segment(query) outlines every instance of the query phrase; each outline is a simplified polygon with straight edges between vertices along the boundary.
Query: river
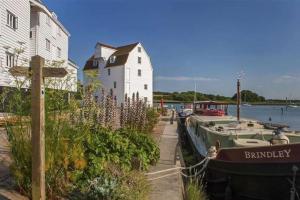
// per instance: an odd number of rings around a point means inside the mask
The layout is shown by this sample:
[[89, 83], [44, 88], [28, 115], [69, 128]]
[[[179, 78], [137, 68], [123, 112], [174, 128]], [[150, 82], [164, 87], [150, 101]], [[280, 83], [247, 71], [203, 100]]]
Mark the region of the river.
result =
[[[285, 106], [263, 105], [254, 105], [252, 106], [241, 106], [241, 117], [259, 120], [265, 122], [269, 122], [270, 119], [272, 123], [279, 123], [289, 125], [291, 130], [300, 130], [300, 107], [298, 108], [286, 108]], [[236, 106], [232, 105], [230, 105], [228, 111], [230, 116], [231, 115], [236, 115]], [[174, 107], [179, 109], [182, 104], [168, 104], [169, 107], [173, 106]], [[282, 111], [283, 108], [283, 113]]]
[[[300, 130], [300, 107], [298, 108], [287, 108], [287, 110], [285, 106], [273, 106], [269, 105], [271, 106], [241, 106], [241, 117], [256, 119], [265, 122], [269, 122], [270, 119], [272, 123], [279, 123], [289, 125], [291, 129], [298, 130]], [[232, 115], [236, 115], [236, 106], [229, 106], [229, 114]], [[283, 108], [283, 113], [282, 111]]]

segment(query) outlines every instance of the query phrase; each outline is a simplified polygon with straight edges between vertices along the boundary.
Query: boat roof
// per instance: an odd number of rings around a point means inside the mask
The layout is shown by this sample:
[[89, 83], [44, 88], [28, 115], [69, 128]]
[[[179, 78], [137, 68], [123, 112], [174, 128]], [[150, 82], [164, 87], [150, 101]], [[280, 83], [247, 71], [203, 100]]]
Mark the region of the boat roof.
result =
[[221, 102], [217, 101], [219, 102], [215, 101], [198, 101], [194, 102], [194, 104], [198, 104], [213, 105], [228, 105], [228, 103], [226, 102]]

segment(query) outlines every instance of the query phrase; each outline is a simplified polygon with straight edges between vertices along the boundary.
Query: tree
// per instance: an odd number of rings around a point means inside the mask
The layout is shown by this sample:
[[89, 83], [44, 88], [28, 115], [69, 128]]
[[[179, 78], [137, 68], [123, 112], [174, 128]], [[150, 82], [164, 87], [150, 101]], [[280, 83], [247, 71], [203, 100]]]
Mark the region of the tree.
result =
[[[257, 94], [249, 90], [244, 90], [242, 91], [241, 92], [241, 101], [248, 102], [263, 102], [265, 101], [265, 97], [261, 96], [260, 96]], [[237, 95], [236, 92], [232, 98], [232, 100], [236, 100], [237, 99]]]

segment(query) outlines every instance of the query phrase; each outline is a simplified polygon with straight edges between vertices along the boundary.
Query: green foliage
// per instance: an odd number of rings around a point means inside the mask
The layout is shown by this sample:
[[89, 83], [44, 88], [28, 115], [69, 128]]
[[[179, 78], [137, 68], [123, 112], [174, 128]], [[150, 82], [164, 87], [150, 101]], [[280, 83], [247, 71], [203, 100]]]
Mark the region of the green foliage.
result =
[[[67, 91], [52, 89], [47, 89], [45, 93], [45, 129], [46, 187], [47, 199], [59, 199], [66, 196], [70, 199], [126, 199], [130, 200], [139, 199], [146, 199], [148, 191], [147, 181], [145, 177], [142, 173], [142, 170], [148, 169], [149, 165], [157, 162], [159, 158], [159, 149], [154, 141], [148, 133], [152, 130], [158, 119], [157, 113], [153, 109], [147, 108], [145, 128], [143, 132], [127, 128], [116, 130], [111, 128], [111, 126], [102, 126], [99, 120], [103, 107], [97, 106], [97, 102], [90, 95], [86, 96], [80, 92], [72, 95], [69, 100]], [[14, 123], [7, 124], [6, 129], [11, 147], [13, 163], [11, 166], [11, 171], [17, 188], [24, 194], [29, 197], [31, 196], [31, 143], [30, 92], [22, 89], [9, 89], [4, 90], [0, 95], [0, 99], [5, 111], [14, 114]], [[77, 99], [83, 99], [79, 102]]]
[[[243, 90], [242, 92], [241, 90], [241, 101], [244, 102], [264, 102], [265, 100], [265, 98], [251, 91], [247, 90]], [[233, 95], [232, 100], [235, 100], [235, 102], [237, 98], [237, 94], [234, 94], [234, 97]]]
[[102, 172], [104, 170], [107, 163], [111, 163], [118, 166], [125, 170], [131, 170], [135, 168], [142, 169], [148, 169], [149, 165], [158, 161], [159, 157], [159, 149], [156, 144], [154, 140], [148, 135], [131, 130], [123, 129], [117, 131], [113, 131], [106, 129], [100, 128], [96, 130], [93, 130], [93, 134], [90, 134], [85, 142], [85, 147], [86, 149], [85, 156], [88, 162], [88, 166], [87, 171], [88, 176]]
[[14, 176], [14, 181], [16, 185], [20, 191], [28, 196], [30, 196], [31, 188], [31, 155], [30, 132], [30, 128], [29, 130], [30, 123], [26, 124], [27, 123], [17, 123], [16, 126], [12, 127], [12, 126], [7, 127], [7, 131], [8, 137], [10, 144], [12, 147], [11, 152], [14, 162], [10, 167], [11, 172]]
[[187, 199], [190, 200], [206, 200], [208, 199], [206, 194], [203, 189], [202, 185], [200, 184], [196, 181], [191, 180], [188, 184], [187, 189]]
[[86, 194], [87, 199], [93, 200], [104, 199], [112, 199], [114, 196], [114, 194], [117, 190], [118, 183], [116, 178], [110, 178], [112, 177], [102, 175], [97, 177], [92, 180], [88, 180], [86, 188], [87, 188]]
[[145, 132], [147, 133], [151, 133], [157, 123], [158, 123], [159, 119], [159, 114], [156, 110], [152, 108], [148, 108], [146, 111], [146, 117]]
[[[192, 102], [194, 101], [195, 93], [194, 91], [189, 91], [185, 92], [172, 92], [174, 93], [166, 92], [154, 92], [154, 99], [157, 100], [162, 100], [160, 99], [168, 100], [172, 100], [186, 102]], [[229, 101], [231, 100], [230, 97], [221, 96], [219, 95], [205, 94], [198, 92], [196, 92], [196, 100], [199, 101], [209, 100], [220, 101]]]
[[114, 165], [109, 165], [98, 177], [85, 179], [78, 183], [79, 187], [79, 192], [75, 192], [69, 197], [70, 199], [87, 200], [93, 199], [110, 200], [143, 200], [147, 199], [149, 188], [150, 187], [145, 176], [139, 171], [121, 171], [120, 169], [116, 169]]

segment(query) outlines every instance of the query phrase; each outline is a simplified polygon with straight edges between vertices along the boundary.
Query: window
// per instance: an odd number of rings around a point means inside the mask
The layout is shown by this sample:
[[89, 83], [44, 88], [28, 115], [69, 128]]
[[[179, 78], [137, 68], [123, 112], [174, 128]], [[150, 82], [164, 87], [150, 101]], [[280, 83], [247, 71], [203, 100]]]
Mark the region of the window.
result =
[[109, 69], [106, 71], [108, 72], [108, 76], [110, 76], [111, 72], [111, 70]]
[[30, 31], [30, 38], [32, 38], [32, 31]]
[[46, 23], [50, 26], [51, 26], [50, 21], [51, 23], [51, 19], [50, 16], [46, 15]]
[[46, 50], [49, 51], [50, 51], [51, 45], [50, 44], [50, 40], [46, 39]]
[[144, 89], [147, 90], [148, 90], [148, 85], [146, 84], [144, 84]]
[[117, 82], [115, 80], [114, 82], [114, 88], [118, 87], [117, 86]]
[[147, 103], [148, 102], [148, 98], [146, 97], [144, 97], [144, 102]]
[[98, 66], [98, 60], [94, 60], [93, 62], [93, 66], [96, 66], [94, 67]]
[[138, 69], [138, 76], [141, 76], [142, 74], [141, 69]]
[[116, 59], [116, 56], [111, 56], [110, 59], [110, 63], [114, 63]]
[[141, 47], [138, 47], [138, 52], [141, 52]]
[[17, 29], [18, 27], [18, 19], [15, 15], [8, 11], [7, 12], [7, 26], [11, 27], [9, 28]]
[[142, 61], [141, 57], [138, 57], [138, 62], [140, 65]]
[[15, 58], [13, 54], [12, 53], [6, 52], [6, 66], [9, 67], [13, 67], [14, 66]]
[[60, 58], [61, 58], [61, 50], [58, 46], [57, 48], [57, 57]]

